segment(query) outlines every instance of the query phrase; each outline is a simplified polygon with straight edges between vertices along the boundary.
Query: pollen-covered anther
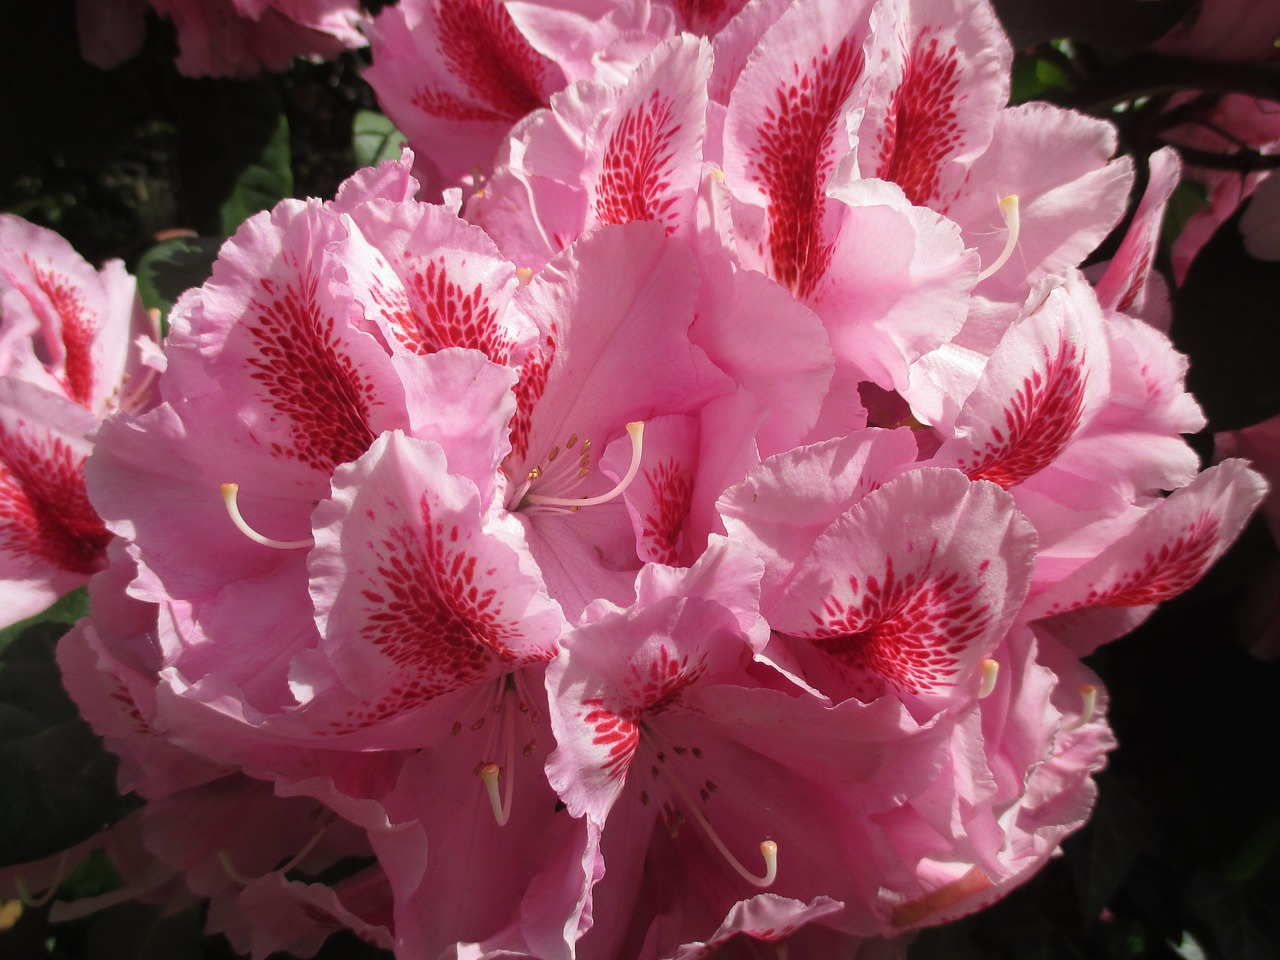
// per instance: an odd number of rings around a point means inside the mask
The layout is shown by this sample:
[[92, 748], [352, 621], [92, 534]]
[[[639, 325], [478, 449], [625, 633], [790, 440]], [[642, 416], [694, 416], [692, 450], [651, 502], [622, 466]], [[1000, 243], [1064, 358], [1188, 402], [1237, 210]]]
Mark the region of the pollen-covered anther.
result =
[[[541, 495], [532, 493], [525, 494], [523, 501], [530, 505], [566, 507], [574, 509], [602, 504], [610, 501], [621, 495], [629, 486], [639, 472], [642, 456], [643, 421], [634, 421], [627, 424], [626, 428], [631, 441], [631, 461], [627, 472], [613, 488], [598, 496], [577, 498]], [[589, 473], [590, 468], [589, 441], [585, 441], [579, 454], [578, 469], [575, 479], [581, 479]], [[557, 445], [548, 455], [548, 461], [554, 461], [562, 452]], [[576, 433], [566, 445], [571, 448], [577, 444]], [[530, 470], [529, 480], [536, 479]], [[535, 471], [541, 472], [536, 466]]]
[[1061, 728], [1065, 731], [1072, 731], [1080, 728], [1092, 720], [1097, 706], [1097, 686], [1090, 684], [1086, 684], [1079, 687], [1082, 699], [1082, 706], [1080, 715], [1076, 720]]
[[978, 277], [979, 282], [988, 278], [998, 271], [1007, 263], [1018, 243], [1020, 228], [1019, 200], [1017, 194], [1011, 194], [999, 200], [998, 204], [1001, 216], [1006, 226], [1006, 238], [1005, 245], [1000, 254], [991, 264], [983, 268]]
[[242, 515], [238, 506], [238, 497], [239, 485], [235, 483], [223, 483], [220, 488], [229, 517], [237, 528], [248, 538], [261, 545], [276, 549], [288, 550], [314, 547], [314, 539], [310, 538], [288, 541], [279, 540], [265, 536], [249, 525]]
[[981, 664], [981, 681], [978, 693], [978, 699], [984, 699], [993, 692], [997, 682], [999, 670], [999, 663], [992, 659], [984, 659]]
[[533, 270], [528, 267], [518, 267], [515, 271], [515, 275], [517, 279], [519, 286], [524, 287], [530, 283], [533, 275]]

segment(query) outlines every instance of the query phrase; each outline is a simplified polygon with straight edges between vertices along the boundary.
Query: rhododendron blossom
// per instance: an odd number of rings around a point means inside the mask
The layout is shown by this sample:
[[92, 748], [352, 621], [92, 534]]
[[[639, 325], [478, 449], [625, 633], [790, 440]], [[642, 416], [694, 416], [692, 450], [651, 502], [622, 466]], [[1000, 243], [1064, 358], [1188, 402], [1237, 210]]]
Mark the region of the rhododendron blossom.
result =
[[92, 446], [89, 436], [103, 417], [115, 410], [136, 410], [146, 405], [155, 371], [146, 364], [159, 362], [154, 353], [158, 330], [137, 299], [134, 280], [116, 260], [95, 271], [60, 235], [10, 215], [0, 215], [0, 563], [5, 577], [0, 589], [0, 625], [7, 625], [37, 613], [105, 566], [109, 533], [89, 501], [84, 487], [83, 464]]
[[[1010, 46], [983, 0], [522, 3], [476, 0], [403, 0], [377, 18], [369, 79], [411, 141], [435, 202], [420, 200], [414, 153], [351, 176], [332, 200], [288, 200], [249, 218], [223, 246], [208, 281], [176, 302], [155, 404], [122, 407], [97, 432], [86, 492], [104, 524], [91, 552], [93, 615], [64, 639], [59, 658], [86, 716], [124, 760], [120, 784], [150, 801], [130, 830], [163, 862], [136, 875], [158, 892], [179, 872], [239, 949], [312, 953], [339, 926], [406, 957], [671, 958], [753, 955], [757, 947], [900, 956], [913, 930], [982, 908], [1030, 877], [1088, 817], [1108, 749], [1107, 692], [1079, 659], [1197, 582], [1239, 533], [1266, 487], [1241, 459], [1203, 470], [1186, 440], [1205, 420], [1184, 386], [1186, 361], [1144, 316], [1163, 312], [1151, 251], [1179, 164], [1157, 153], [1147, 194], [1109, 265], [1080, 266], [1123, 217], [1133, 177], [1110, 125], [1050, 106], [1007, 107]], [[66, 341], [10, 367], [76, 390], [74, 348]], [[360, 866], [326, 884], [319, 874], [355, 858]], [[263, 846], [260, 824], [286, 824]]]

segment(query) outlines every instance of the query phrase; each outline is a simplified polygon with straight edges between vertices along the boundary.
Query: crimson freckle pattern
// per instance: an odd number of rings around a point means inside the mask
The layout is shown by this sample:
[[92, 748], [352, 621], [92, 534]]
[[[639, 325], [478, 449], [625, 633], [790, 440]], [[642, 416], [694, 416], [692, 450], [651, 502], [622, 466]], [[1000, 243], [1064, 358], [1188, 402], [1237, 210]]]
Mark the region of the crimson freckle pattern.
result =
[[39, 558], [65, 571], [88, 575], [105, 567], [105, 551], [111, 535], [89, 501], [85, 486], [82, 457], [75, 453], [60, 437], [49, 437], [47, 444], [37, 446], [29, 443], [21, 436], [0, 427], [0, 549], [11, 553]]
[[[856, 577], [848, 578], [854, 596], [848, 606], [833, 594], [823, 604], [823, 611], [810, 611], [819, 628], [807, 639], [853, 673], [865, 671], [912, 695], [949, 685], [968, 646], [986, 631], [993, 617], [989, 605], [976, 602], [981, 588], [978, 580], [962, 578], [957, 572], [926, 569], [899, 576], [888, 557], [883, 578], [868, 577], [862, 590]], [[989, 562], [978, 564], [978, 574], [985, 570]]]
[[903, 79], [892, 95], [882, 134], [879, 153], [879, 167], [875, 176], [899, 184], [912, 204], [933, 206], [945, 213], [939, 192], [940, 167], [961, 139], [961, 132], [955, 109], [957, 88], [960, 80], [955, 46], [939, 53], [939, 40], [935, 37], [925, 42], [928, 31], [922, 31], [905, 62]]
[[1005, 428], [990, 426], [991, 437], [971, 462], [956, 461], [972, 480], [988, 480], [1008, 489], [1024, 481], [1052, 462], [1072, 440], [1082, 420], [1087, 379], [1078, 348], [1062, 339], [1055, 357], [1046, 346], [1044, 351], [1045, 365], [1043, 370], [1033, 370], [1005, 408]]
[[511, 458], [516, 461], [527, 457], [533, 410], [545, 391], [549, 369], [555, 354], [556, 342], [553, 336], [547, 335], [539, 349], [535, 349], [521, 366], [519, 380], [515, 388], [517, 407], [510, 433], [512, 449]]
[[426, 355], [451, 347], [477, 348], [497, 364], [508, 364], [512, 344], [499, 327], [496, 314], [479, 282], [470, 293], [449, 278], [443, 258], [427, 262], [422, 269], [414, 271], [408, 281], [415, 309], [396, 312], [388, 317], [393, 335], [407, 349], [417, 355]]
[[423, 679], [424, 688], [438, 693], [464, 685], [513, 664], [518, 658], [507, 642], [521, 637], [517, 624], [502, 619], [503, 605], [495, 587], [485, 585], [487, 571], [478, 568], [478, 559], [463, 548], [459, 527], [434, 520], [427, 493], [420, 501], [421, 528], [407, 522], [391, 530], [375, 548], [378, 558], [376, 572], [382, 587], [365, 589], [367, 621], [360, 633], [396, 665]]
[[692, 479], [674, 459], [668, 459], [652, 471], [646, 471], [645, 478], [655, 502], [654, 510], [642, 517], [642, 539], [649, 550], [646, 559], [674, 566], [678, 560], [677, 546], [692, 503]]
[[431, 116], [461, 121], [473, 120], [513, 122], [546, 105], [547, 75], [552, 62], [536, 51], [519, 31], [504, 6], [496, 0], [441, 0], [437, 5], [439, 36], [438, 51], [447, 70], [466, 87], [474, 101], [470, 102], [437, 87], [418, 90], [413, 100], [415, 106]]
[[305, 291], [286, 284], [283, 289], [268, 277], [259, 281], [270, 302], [252, 304], [257, 314], [248, 330], [258, 354], [249, 356], [246, 362], [253, 370], [250, 377], [266, 388], [263, 399], [288, 420], [290, 446], [275, 442], [270, 445], [275, 456], [298, 461], [330, 475], [337, 465], [358, 459], [376, 439], [369, 425], [369, 411], [376, 402], [374, 385], [361, 375], [352, 359], [340, 352], [333, 317], [322, 316], [315, 299], [318, 281], [310, 277], [304, 279]]
[[673, 5], [683, 28], [697, 35], [711, 37], [723, 27], [745, 4], [746, 0], [673, 0]]
[[637, 747], [639, 728], [634, 721], [615, 714], [606, 707], [602, 698], [587, 698], [582, 703], [589, 708], [582, 721], [595, 730], [591, 743], [607, 748], [607, 756], [603, 765], [606, 775], [617, 782], [625, 777]]
[[51, 270], [40, 269], [28, 255], [24, 255], [24, 261], [33, 274], [37, 286], [48, 298], [60, 320], [60, 331], [65, 353], [64, 367], [65, 384], [70, 398], [83, 406], [89, 407], [92, 399], [94, 374], [92, 358], [92, 350], [96, 329], [93, 318], [89, 315], [80, 292], [67, 278]]
[[1129, 272], [1129, 283], [1113, 308], [1117, 312], [1125, 312], [1132, 308], [1145, 286], [1154, 253], [1153, 244], [1145, 242], [1133, 266]]
[[1141, 566], [1122, 577], [1115, 585], [1100, 592], [1091, 590], [1085, 604], [1111, 607], [1133, 607], [1159, 603], [1183, 593], [1196, 583], [1212, 561], [1214, 548], [1219, 540], [1219, 523], [1211, 513], [1206, 512], [1186, 526], [1157, 550], [1147, 552]]
[[[672, 101], [655, 91], [638, 109], [626, 113], [610, 137], [603, 159], [602, 171], [597, 183], [595, 206], [597, 216], [602, 224], [618, 224], [636, 221], [671, 219], [677, 196], [662, 196], [670, 187], [674, 150], [671, 143], [681, 126], [672, 123]], [[667, 223], [668, 235], [675, 231], [675, 223]]]
[[758, 155], [753, 162], [752, 180], [762, 185], [769, 199], [769, 248], [775, 279], [803, 299], [812, 293], [830, 263], [831, 245], [822, 243], [822, 225], [825, 184], [835, 160], [835, 136], [842, 106], [863, 71], [861, 38], [850, 36], [831, 55], [825, 45], [804, 71], [799, 63], [793, 64], [794, 80], [776, 88], [776, 105], [765, 107], [765, 120], [758, 126]]

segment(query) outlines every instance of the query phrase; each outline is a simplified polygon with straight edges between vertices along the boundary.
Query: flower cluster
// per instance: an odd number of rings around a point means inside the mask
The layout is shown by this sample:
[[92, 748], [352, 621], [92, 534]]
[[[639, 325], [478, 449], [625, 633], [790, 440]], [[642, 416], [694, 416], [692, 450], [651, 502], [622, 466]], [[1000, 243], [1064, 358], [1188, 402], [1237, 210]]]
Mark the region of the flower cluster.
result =
[[1203, 470], [1182, 437], [1204, 423], [1184, 385], [1185, 361], [1146, 317], [1163, 309], [1150, 270], [1160, 216], [1178, 173], [1176, 156], [1157, 154], [1148, 191], [1114, 258], [1086, 276], [1077, 267], [1124, 214], [1133, 177], [1108, 125], [1041, 104], [1007, 108], [1008, 43], [982, 0], [753, 0], [749, 4], [609, 3], [587, 15], [555, 4], [403, 0], [375, 24], [373, 82], [445, 203], [419, 202], [412, 157], [356, 173], [331, 201], [287, 201], [248, 220], [223, 248], [208, 282], [176, 303], [155, 406], [105, 421], [86, 469], [89, 497], [116, 538], [92, 587], [93, 612], [59, 648], [68, 687], [122, 761], [122, 785], [150, 801], [121, 843], [164, 862], [125, 879], [152, 893], [182, 878], [240, 950], [311, 952], [339, 926], [406, 956], [659, 958], [748, 955], [753, 942], [785, 942], [797, 957], [869, 948], [988, 904], [1031, 875], [1087, 817], [1111, 738], [1101, 685], [1079, 659], [1196, 582], [1244, 526], [1264, 487], [1240, 459]]
[[359, 0], [77, 0], [77, 16], [81, 47], [85, 59], [99, 67], [113, 67], [137, 54], [144, 44], [148, 8], [173, 23], [180, 49], [175, 63], [180, 72], [189, 76], [251, 76], [264, 69], [284, 69], [295, 57], [332, 58], [344, 50], [366, 46], [360, 27], [364, 19]]

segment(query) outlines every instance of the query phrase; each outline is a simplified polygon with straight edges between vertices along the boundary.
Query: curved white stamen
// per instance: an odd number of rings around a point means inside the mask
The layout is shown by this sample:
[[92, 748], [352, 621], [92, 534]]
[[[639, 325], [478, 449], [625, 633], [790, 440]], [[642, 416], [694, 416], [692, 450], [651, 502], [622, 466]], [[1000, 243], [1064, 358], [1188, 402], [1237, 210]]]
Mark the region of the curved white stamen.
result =
[[530, 494], [524, 496], [524, 501], [532, 505], [560, 506], [577, 508], [597, 505], [610, 501], [623, 493], [639, 472], [642, 455], [643, 422], [635, 421], [627, 424], [626, 428], [631, 440], [632, 456], [628, 470], [621, 480], [609, 491], [598, 496], [578, 499]]
[[239, 487], [237, 483], [223, 483], [220, 488], [228, 514], [235, 525], [246, 537], [263, 546], [284, 550], [314, 547], [314, 538], [309, 538], [290, 541], [277, 540], [261, 534], [248, 524], [241, 514], [238, 505], [238, 493]]
[[500, 796], [499, 785], [499, 778], [503, 771], [499, 765], [492, 763], [487, 763], [482, 766], [478, 772], [487, 792], [496, 822], [500, 826], [505, 826], [510, 817], [512, 793], [512, 782], [514, 778], [509, 771], [505, 779], [505, 787]]
[[226, 873], [233, 881], [242, 886], [246, 886], [252, 883], [254, 879], [241, 874], [237, 869], [231, 859], [229, 848], [223, 847], [218, 849], [217, 854], [217, 859]]
[[694, 801], [689, 796], [677, 778], [673, 777], [670, 782], [684, 802], [684, 809], [694, 817], [727, 863], [745, 880], [760, 888], [767, 888], [774, 883], [777, 873], [777, 843], [771, 839], [760, 842], [759, 848], [765, 862], [765, 872], [760, 876], [748, 870], [728, 848]]
[[981, 664], [982, 677], [977, 699], [984, 699], [993, 692], [998, 678], [999, 668], [999, 663], [991, 659], [984, 659]]
[[1072, 731], [1080, 728], [1092, 720], [1097, 704], [1097, 689], [1095, 685], [1086, 684], [1079, 687], [1083, 702], [1080, 716], [1073, 722], [1062, 727], [1063, 731]]
[[998, 205], [1007, 230], [1005, 246], [996, 260], [982, 270], [977, 278], [979, 282], [988, 278], [998, 271], [1010, 258], [1018, 242], [1020, 227], [1019, 202], [1017, 194], [1011, 194], [999, 200]]
[[44, 906], [52, 900], [65, 877], [68, 857], [65, 850], [59, 859], [53, 880], [45, 892], [37, 896], [33, 896], [20, 876], [14, 877], [14, 885], [18, 893], [19, 900], [26, 907], [36, 909]]

